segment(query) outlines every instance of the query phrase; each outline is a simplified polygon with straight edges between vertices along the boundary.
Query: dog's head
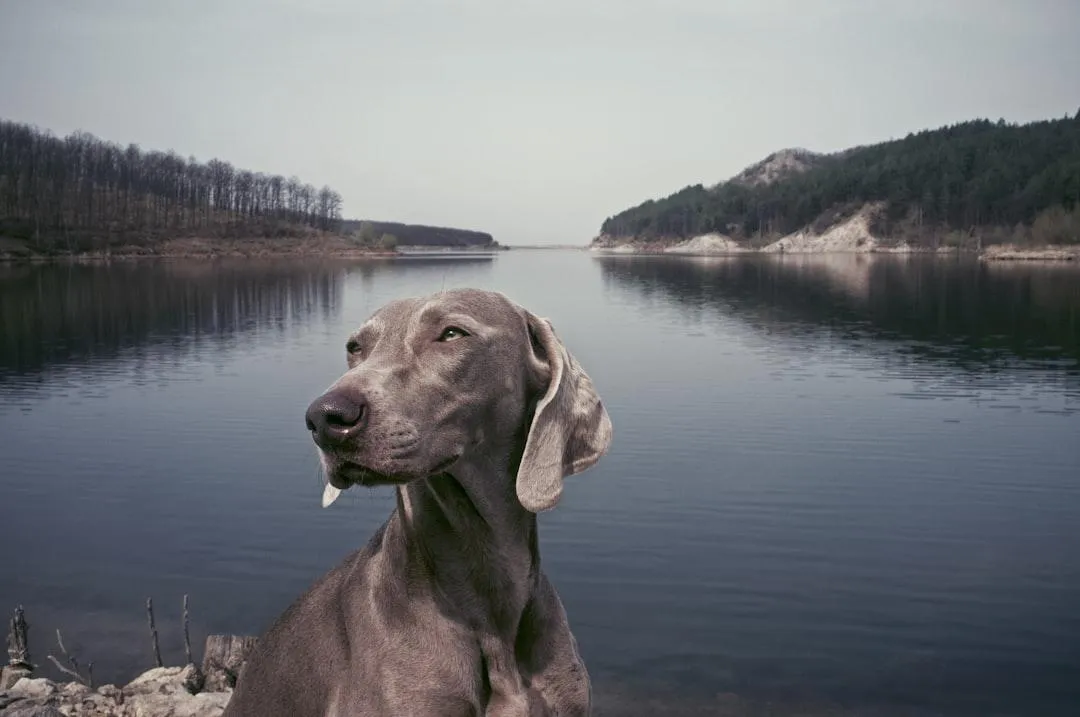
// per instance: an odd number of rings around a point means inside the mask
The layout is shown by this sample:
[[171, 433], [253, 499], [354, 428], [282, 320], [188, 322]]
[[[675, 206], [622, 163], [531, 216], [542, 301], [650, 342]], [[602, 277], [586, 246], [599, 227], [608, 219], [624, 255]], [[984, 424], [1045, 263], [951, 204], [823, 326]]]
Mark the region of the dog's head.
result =
[[496, 466], [517, 450], [522, 452], [515, 481], [518, 500], [533, 513], [554, 507], [561, 493], [564, 477], [589, 469], [606, 452], [612, 437], [611, 421], [590, 379], [562, 344], [549, 321], [535, 316], [498, 293], [461, 288], [425, 297], [394, 301], [381, 308], [350, 337], [346, 344], [348, 371], [308, 407], [306, 421], [319, 450], [328, 481], [325, 505], [350, 485], [402, 484], [443, 472], [453, 473], [455, 465], [466, 462]]

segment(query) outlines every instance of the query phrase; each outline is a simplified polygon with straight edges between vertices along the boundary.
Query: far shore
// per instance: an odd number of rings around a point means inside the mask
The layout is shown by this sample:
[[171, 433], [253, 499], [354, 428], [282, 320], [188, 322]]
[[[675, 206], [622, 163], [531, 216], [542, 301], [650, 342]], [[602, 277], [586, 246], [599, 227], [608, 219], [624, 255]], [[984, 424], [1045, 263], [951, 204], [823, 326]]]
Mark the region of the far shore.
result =
[[503, 247], [465, 247], [405, 246], [389, 249], [361, 246], [345, 237], [329, 236], [231, 238], [228, 239], [196, 238], [169, 239], [146, 245], [123, 244], [95, 250], [66, 250], [58, 247], [48, 252], [38, 251], [26, 241], [0, 237], [0, 263], [100, 262], [118, 260], [153, 259], [203, 259], [322, 258], [356, 260], [382, 260], [418, 254], [471, 253], [491, 253]]
[[984, 261], [1080, 261], [1080, 245], [1023, 245], [1011, 243], [993, 243], [984, 245], [979, 233], [964, 236], [961, 241], [955, 241], [956, 237], [938, 236], [934, 246], [878, 236], [873, 227], [874, 219], [882, 209], [880, 203], [866, 205], [846, 218], [823, 229], [809, 227], [755, 246], [749, 246], [731, 236], [715, 232], [687, 238], [673, 237], [650, 239], [642, 239], [632, 236], [614, 236], [602, 234], [593, 239], [588, 248], [595, 252], [626, 254], [668, 254], [710, 256], [757, 254], [793, 255], [862, 254], [972, 256]]
[[767, 251], [751, 248], [726, 248], [715, 250], [702, 249], [695, 251], [674, 250], [670, 247], [651, 245], [623, 245], [611, 247], [590, 247], [589, 251], [595, 254], [606, 255], [728, 257], [740, 257], [750, 255], [796, 256], [834, 256], [839, 255], [886, 256], [930, 256], [947, 257], [968, 256], [987, 262], [1031, 261], [1080, 262], [1080, 246], [1050, 246], [1037, 248], [991, 247], [982, 250], [965, 248], [945, 247], [936, 249], [906, 247], [895, 249], [886, 247], [818, 250], [812, 251]]
[[1048, 246], [1040, 248], [1020, 248], [1008, 245], [995, 245], [987, 248], [979, 254], [979, 258], [984, 261], [1080, 261], [1080, 246]]
[[54, 249], [48, 253], [34, 250], [26, 241], [0, 237], [0, 264], [23, 263], [85, 263], [145, 259], [187, 259], [191, 260], [296, 258], [303, 259], [384, 260], [417, 255], [470, 254], [487, 255], [513, 250], [546, 249], [583, 251], [601, 255], [645, 255], [727, 257], [766, 254], [781, 256], [842, 255], [930, 255], [944, 257], [968, 256], [987, 262], [1041, 261], [1046, 262], [1080, 262], [1080, 245], [1029, 247], [996, 244], [984, 248], [948, 246], [933, 248], [905, 244], [889, 245], [873, 240], [835, 242], [827, 244], [803, 241], [782, 245], [778, 242], [762, 247], [746, 247], [719, 235], [707, 235], [675, 243], [602, 237], [585, 246], [559, 246], [508, 245], [457, 247], [403, 245], [392, 249], [361, 246], [345, 237], [344, 236], [264, 237], [217, 239], [190, 238], [171, 239], [148, 245], [119, 245], [98, 250], [74, 251]]

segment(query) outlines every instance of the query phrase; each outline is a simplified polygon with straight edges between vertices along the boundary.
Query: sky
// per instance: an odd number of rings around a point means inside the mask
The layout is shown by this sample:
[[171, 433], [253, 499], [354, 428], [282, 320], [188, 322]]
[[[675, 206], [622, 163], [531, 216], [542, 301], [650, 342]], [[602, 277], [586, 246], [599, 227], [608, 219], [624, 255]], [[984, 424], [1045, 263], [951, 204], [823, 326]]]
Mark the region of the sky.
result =
[[697, 183], [712, 185], [785, 146], [831, 151], [978, 117], [1021, 122], [1073, 115], [1080, 105], [1080, 1], [1059, 0], [457, 0], [0, 0], [0, 118], [34, 124], [62, 136], [79, 129], [107, 140], [209, 160], [216, 157], [253, 171], [296, 176], [316, 186], [329, 185], [343, 195], [343, 216], [487, 230], [502, 244], [585, 244], [612, 213]]

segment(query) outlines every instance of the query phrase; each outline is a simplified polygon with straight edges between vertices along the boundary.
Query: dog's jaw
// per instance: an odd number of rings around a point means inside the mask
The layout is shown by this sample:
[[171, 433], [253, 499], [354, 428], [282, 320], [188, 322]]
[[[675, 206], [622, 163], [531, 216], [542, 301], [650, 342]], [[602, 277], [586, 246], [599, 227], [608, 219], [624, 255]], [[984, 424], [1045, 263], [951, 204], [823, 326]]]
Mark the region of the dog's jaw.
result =
[[351, 461], [340, 461], [329, 457], [325, 451], [320, 450], [319, 454], [324, 476], [326, 480], [322, 497], [322, 507], [327, 508], [335, 502], [343, 491], [355, 485], [374, 487], [390, 485], [397, 486], [446, 471], [460, 459], [460, 453], [454, 455], [437, 463], [429, 470], [414, 474], [410, 473], [385, 474]]

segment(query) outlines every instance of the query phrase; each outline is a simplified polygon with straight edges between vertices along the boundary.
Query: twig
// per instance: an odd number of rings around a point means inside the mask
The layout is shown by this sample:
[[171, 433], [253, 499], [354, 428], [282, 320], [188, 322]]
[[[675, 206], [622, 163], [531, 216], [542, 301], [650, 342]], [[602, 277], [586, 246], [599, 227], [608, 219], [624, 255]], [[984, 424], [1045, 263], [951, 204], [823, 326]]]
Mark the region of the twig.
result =
[[74, 657], [70, 656], [65, 647], [62, 641], [62, 637], [61, 633], [58, 628], [56, 631], [57, 640], [60, 650], [68, 659], [71, 664], [77, 672], [78, 668], [77, 662]]
[[64, 666], [51, 654], [47, 655], [47, 659], [51, 661], [59, 671], [72, 677], [80, 682], [84, 682], [82, 675], [75, 671]]
[[163, 666], [158, 640], [158, 634], [156, 629], [152, 602], [152, 598], [147, 598], [147, 608], [149, 627], [151, 634], [155, 663], [158, 668]]
[[84, 676], [80, 671], [77, 659], [67, 651], [63, 643], [61, 632], [58, 628], [56, 631], [57, 641], [60, 651], [70, 664], [70, 668], [66, 667], [55, 657], [51, 653], [47, 657], [56, 667], [61, 672], [72, 677], [81, 683], [92, 689], [94, 688], [92, 668], [93, 663], [89, 662], [86, 668], [87, 674]]
[[186, 593], [183, 598], [183, 631], [186, 660], [186, 664], [192, 664], [192, 659], [189, 632], [188, 596]]

